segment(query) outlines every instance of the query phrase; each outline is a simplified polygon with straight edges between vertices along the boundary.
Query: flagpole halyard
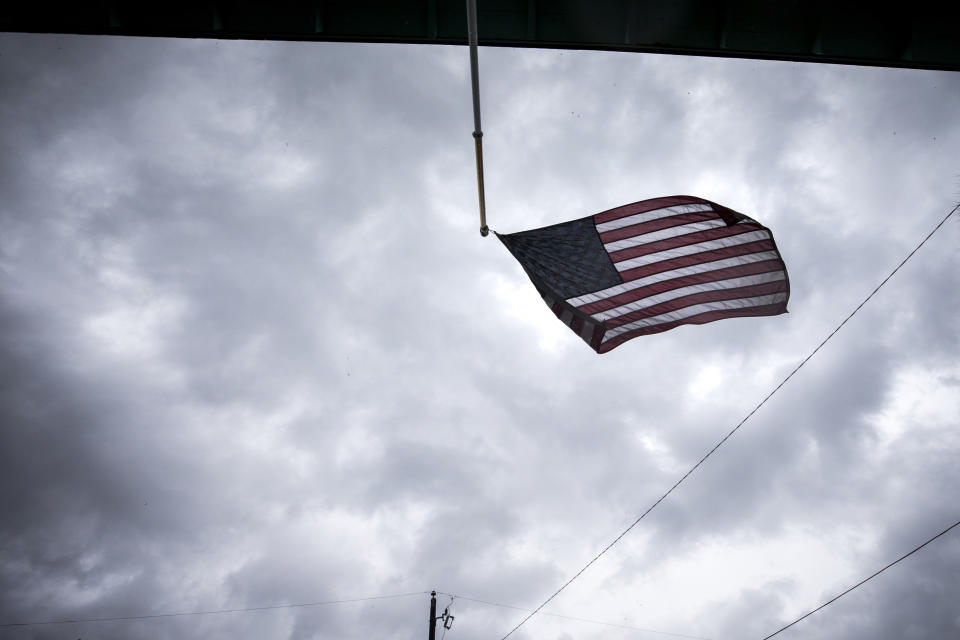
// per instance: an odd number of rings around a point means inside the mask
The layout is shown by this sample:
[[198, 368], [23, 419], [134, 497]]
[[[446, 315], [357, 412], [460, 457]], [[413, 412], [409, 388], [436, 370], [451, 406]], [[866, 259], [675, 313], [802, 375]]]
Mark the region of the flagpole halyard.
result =
[[477, 172], [478, 195], [480, 218], [480, 232], [482, 236], [487, 236], [489, 232], [486, 220], [484, 180], [483, 170], [482, 133], [480, 109], [478, 59], [478, 45], [476, 7], [476, 0], [467, 0], [468, 39], [469, 43], [474, 124], [475, 155]]

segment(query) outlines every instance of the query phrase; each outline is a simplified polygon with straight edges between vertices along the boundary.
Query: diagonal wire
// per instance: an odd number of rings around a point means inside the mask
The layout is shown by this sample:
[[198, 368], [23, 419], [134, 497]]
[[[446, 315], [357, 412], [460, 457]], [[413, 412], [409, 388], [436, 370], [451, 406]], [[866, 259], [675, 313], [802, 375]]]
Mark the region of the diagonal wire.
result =
[[943, 225], [960, 207], [958, 202], [927, 235], [831, 333], [807, 356], [728, 433], [658, 499], [624, 530], [556, 591], [505, 635], [500, 640], [505, 640], [536, 614], [573, 582], [628, 533], [692, 474], [719, 448], [731, 437], [818, 352], [830, 340], [844, 327], [847, 323], [912, 257]]
[[0, 624], [0, 628], [22, 627], [40, 625], [137, 620], [233, 613], [322, 606], [377, 600], [399, 598], [427, 594], [427, 591], [405, 593], [336, 600], [266, 606], [242, 608], [167, 613], [78, 619], [50, 620]]
[[[709, 638], [649, 629], [628, 625], [595, 620], [550, 612], [542, 612], [542, 615], [580, 622], [655, 634], [657, 634], [693, 640], [710, 640]], [[533, 610], [523, 608], [460, 595], [455, 595], [459, 599], [503, 608], [526, 612], [529, 612]], [[453, 596], [453, 594], [444, 594], [449, 595]]]
[[959, 520], [901, 557], [885, 566], [871, 575], [797, 619], [764, 638], [763, 640], [769, 640], [783, 631], [824, 608], [839, 599], [843, 596], [859, 587], [889, 568], [903, 560], [945, 534], [960, 524]]

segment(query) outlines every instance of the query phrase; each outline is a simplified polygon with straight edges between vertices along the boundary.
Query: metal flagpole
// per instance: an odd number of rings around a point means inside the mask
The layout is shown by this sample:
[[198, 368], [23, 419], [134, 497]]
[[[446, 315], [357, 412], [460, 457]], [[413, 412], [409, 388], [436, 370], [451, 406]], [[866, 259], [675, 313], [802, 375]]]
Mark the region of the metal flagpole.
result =
[[478, 66], [478, 56], [477, 49], [478, 45], [476, 7], [476, 0], [467, 0], [468, 37], [469, 41], [472, 89], [474, 124], [474, 133], [476, 163], [480, 218], [481, 225], [480, 232], [482, 236], [487, 236], [489, 231], [486, 220], [482, 145], [482, 135], [480, 108]]

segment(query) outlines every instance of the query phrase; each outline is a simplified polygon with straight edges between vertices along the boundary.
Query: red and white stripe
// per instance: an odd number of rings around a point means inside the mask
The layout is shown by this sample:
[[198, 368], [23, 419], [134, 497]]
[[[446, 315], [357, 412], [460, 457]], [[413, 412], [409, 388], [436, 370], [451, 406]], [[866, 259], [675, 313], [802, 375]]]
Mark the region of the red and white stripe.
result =
[[[664, 331], [682, 324], [700, 324], [728, 317], [772, 315], [784, 312], [789, 293], [789, 285], [785, 268], [768, 229], [748, 217], [730, 224], [732, 213], [708, 201], [686, 196], [678, 196], [645, 201], [597, 214], [594, 219], [601, 241], [625, 283], [599, 291], [561, 301], [547, 300], [556, 314], [599, 352], [605, 352], [634, 337]], [[586, 317], [571, 312], [570, 307], [582, 312]]]

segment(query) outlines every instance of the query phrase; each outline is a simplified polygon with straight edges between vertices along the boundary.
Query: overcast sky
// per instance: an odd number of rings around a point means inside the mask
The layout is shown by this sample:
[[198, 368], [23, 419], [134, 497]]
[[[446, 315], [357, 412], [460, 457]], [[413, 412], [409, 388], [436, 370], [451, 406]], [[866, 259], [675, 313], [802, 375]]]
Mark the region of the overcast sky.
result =
[[[539, 227], [651, 197], [691, 193], [739, 210], [772, 228], [791, 275], [789, 315], [728, 320], [639, 338], [599, 357], [554, 317], [504, 246], [478, 233], [467, 49], [436, 46], [203, 41], [1, 34], [0, 53], [0, 623], [235, 609], [437, 590], [529, 610], [542, 602], [637, 517], [748, 412], [859, 303], [955, 204], [960, 194], [960, 73], [612, 53], [483, 49], [480, 56], [489, 223], [501, 233]], [[852, 321], [689, 480], [548, 607], [548, 611], [652, 632], [537, 615], [513, 636], [519, 640], [668, 638], [653, 631], [721, 640], [760, 639], [960, 519], [960, 219], [955, 215]], [[424, 639], [429, 597], [422, 594], [386, 600], [229, 614], [0, 629], [0, 638]], [[960, 637], [960, 528], [786, 633], [783, 638], [878, 640]], [[526, 614], [460, 598], [449, 640], [498, 640]]]

